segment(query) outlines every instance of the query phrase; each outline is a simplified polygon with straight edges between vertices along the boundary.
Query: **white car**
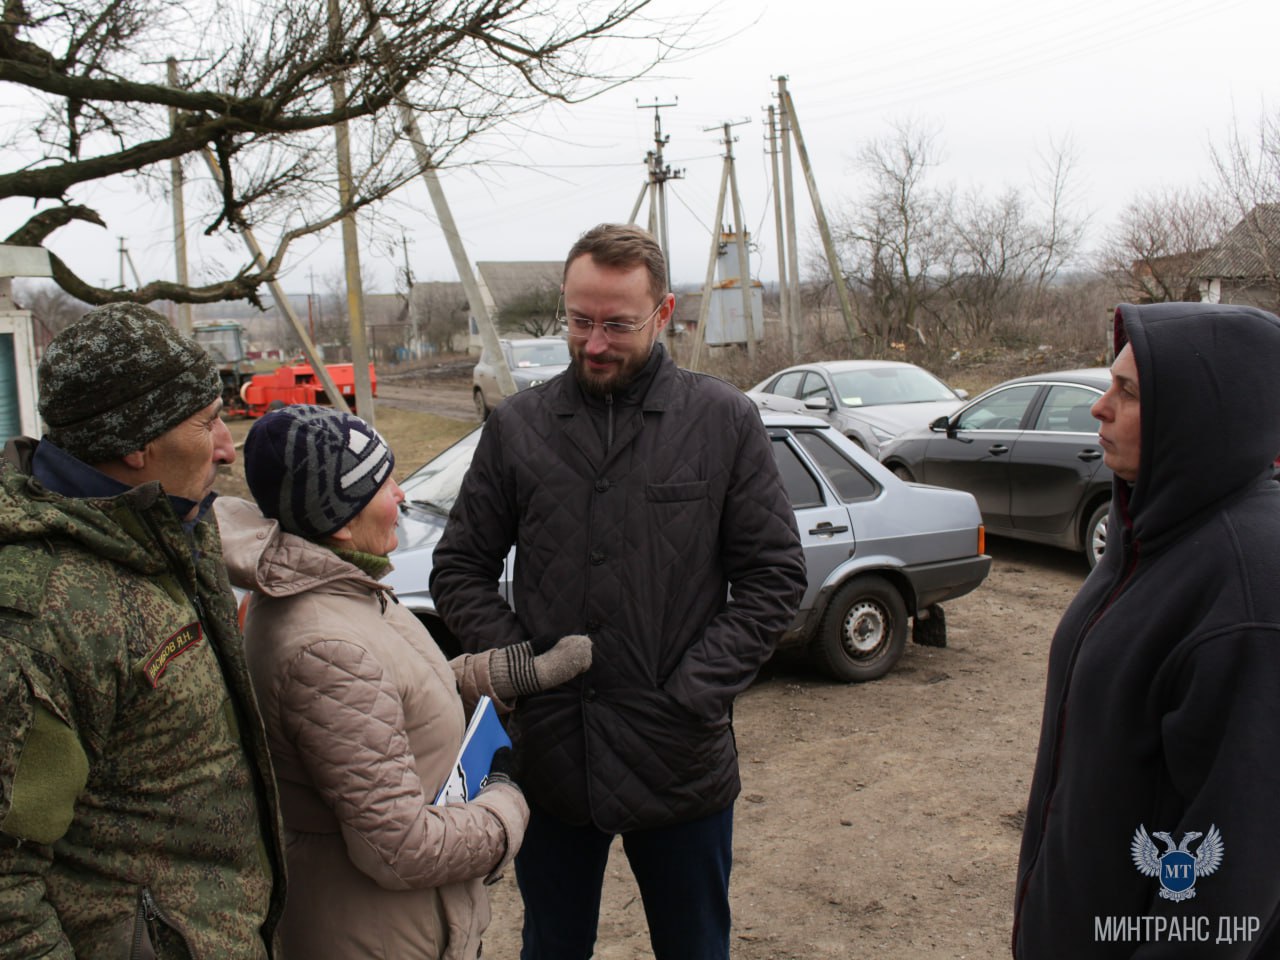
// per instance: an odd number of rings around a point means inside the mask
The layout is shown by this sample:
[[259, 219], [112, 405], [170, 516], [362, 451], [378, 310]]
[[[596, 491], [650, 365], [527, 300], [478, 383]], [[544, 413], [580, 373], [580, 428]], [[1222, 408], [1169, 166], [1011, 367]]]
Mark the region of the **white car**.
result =
[[949, 415], [959, 408], [968, 394], [962, 390], [953, 390], [931, 373], [910, 363], [878, 360], [821, 361], [791, 367], [774, 374], [751, 389], [751, 394], [766, 394], [792, 400], [815, 415], [823, 416], [842, 433], [878, 458], [881, 446], [906, 430], [926, 426], [940, 416]]
[[[570, 363], [567, 341], [557, 337], [542, 337], [530, 339], [501, 339], [499, 343], [518, 390], [523, 390], [549, 380], [567, 368]], [[484, 349], [473, 371], [473, 399], [479, 419], [485, 420], [493, 407], [503, 396], [498, 384], [496, 364], [491, 352]]]

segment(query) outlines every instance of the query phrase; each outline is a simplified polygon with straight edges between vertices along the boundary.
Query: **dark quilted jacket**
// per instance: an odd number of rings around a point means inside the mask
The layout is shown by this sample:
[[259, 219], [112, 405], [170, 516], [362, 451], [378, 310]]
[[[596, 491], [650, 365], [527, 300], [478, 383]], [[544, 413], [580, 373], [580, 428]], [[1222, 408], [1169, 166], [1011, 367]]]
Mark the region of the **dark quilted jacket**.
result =
[[[587, 402], [571, 373], [508, 399], [490, 417], [435, 557], [430, 589], [449, 628], [472, 650], [584, 631], [595, 640], [593, 667], [583, 678], [518, 702], [512, 724], [524, 789], [536, 804], [568, 822], [618, 831], [676, 823], [728, 808], [740, 789], [730, 710], [792, 620], [805, 585], [803, 558], [792, 511], [778, 477], [769, 438], [752, 403], [728, 383], [676, 368], [659, 346], [637, 385], [604, 405]], [[494, 588], [511, 543], [517, 546], [512, 612]]]

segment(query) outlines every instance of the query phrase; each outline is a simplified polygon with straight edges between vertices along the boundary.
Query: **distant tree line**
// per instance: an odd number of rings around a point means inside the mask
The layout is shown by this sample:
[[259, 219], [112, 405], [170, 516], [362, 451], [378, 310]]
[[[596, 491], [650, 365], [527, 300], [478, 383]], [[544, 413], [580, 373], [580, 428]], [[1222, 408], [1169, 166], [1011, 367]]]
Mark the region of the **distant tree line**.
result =
[[[1089, 323], [1115, 302], [1199, 299], [1208, 293], [1198, 268], [1229, 239], [1232, 256], [1225, 259], [1229, 288], [1212, 292], [1224, 299], [1235, 297], [1275, 310], [1280, 307], [1280, 114], [1265, 118], [1248, 134], [1234, 124], [1225, 144], [1211, 148], [1214, 176], [1210, 182], [1183, 188], [1153, 189], [1133, 198], [1091, 251], [1084, 248], [1088, 220], [1074, 176], [1078, 159], [1070, 143], [1054, 144], [1040, 159], [1028, 188], [1009, 187], [994, 197], [973, 189], [962, 191], [940, 181], [939, 133], [911, 121], [899, 124], [886, 136], [861, 145], [854, 158], [867, 183], [863, 192], [838, 204], [831, 219], [840, 272], [850, 295], [859, 342], [849, 346], [847, 332], [832, 330], [856, 354], [908, 349], [934, 355], [1033, 327], [1053, 327], [1042, 321], [1079, 307], [1079, 291], [1087, 287], [1098, 301], [1089, 312]], [[824, 257], [809, 260], [808, 296], [831, 311], [832, 273]]]

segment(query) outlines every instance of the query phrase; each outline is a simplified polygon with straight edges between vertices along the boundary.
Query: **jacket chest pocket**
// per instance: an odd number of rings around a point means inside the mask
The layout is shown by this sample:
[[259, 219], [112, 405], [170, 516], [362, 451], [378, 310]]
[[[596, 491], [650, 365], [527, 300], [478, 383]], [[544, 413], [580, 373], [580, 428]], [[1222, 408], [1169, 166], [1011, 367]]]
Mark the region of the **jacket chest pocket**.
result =
[[[660, 552], [669, 553], [668, 560], [691, 559], [690, 550], [696, 551], [697, 546], [716, 539], [718, 521], [710, 499], [710, 483], [704, 480], [676, 483], [650, 483], [646, 485], [644, 520], [648, 533], [657, 535], [656, 540], [663, 545]], [[660, 562], [663, 558], [654, 558]]]

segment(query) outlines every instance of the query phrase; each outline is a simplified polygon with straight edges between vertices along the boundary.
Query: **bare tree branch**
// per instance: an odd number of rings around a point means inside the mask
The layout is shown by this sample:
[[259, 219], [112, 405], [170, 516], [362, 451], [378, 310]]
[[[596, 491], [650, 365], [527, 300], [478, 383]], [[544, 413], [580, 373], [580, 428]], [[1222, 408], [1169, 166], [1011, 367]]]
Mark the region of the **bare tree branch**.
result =
[[[9, 234], [43, 243], [56, 228], [74, 220], [104, 223], [85, 201], [89, 185], [125, 175], [166, 183], [168, 161], [214, 152], [221, 185], [188, 198], [188, 212], [207, 235], [267, 224], [283, 237], [268, 265], [247, 265], [223, 281], [188, 288], [160, 283], [124, 293], [84, 284], [67, 264], [57, 267], [70, 292], [90, 303], [155, 294], [191, 302], [254, 296], [257, 286], [275, 276], [289, 239], [316, 232], [351, 212], [383, 199], [418, 171], [397, 111], [403, 105], [414, 111], [434, 163], [441, 164], [478, 133], [547, 102], [584, 99], [644, 71], [670, 54], [682, 31], [641, 19], [651, 0], [590, 0], [568, 7], [551, 0], [340, 0], [337, 23], [330, 23], [325, 4], [307, 0], [277, 0], [270, 5], [228, 0], [5, 0], [0, 30], [0, 81], [29, 91], [27, 114], [36, 137], [0, 160], [0, 198], [28, 197], [37, 211]], [[327, 131], [340, 120], [351, 124], [355, 191], [348, 204], [339, 200]], [[646, 46], [641, 66], [618, 74], [597, 44], [639, 41]], [[158, 82], [158, 62], [175, 47], [175, 36], [188, 37], [179, 83]], [[336, 107], [330, 85], [340, 72], [346, 89], [346, 101]], [[170, 108], [179, 112], [171, 131]]]

